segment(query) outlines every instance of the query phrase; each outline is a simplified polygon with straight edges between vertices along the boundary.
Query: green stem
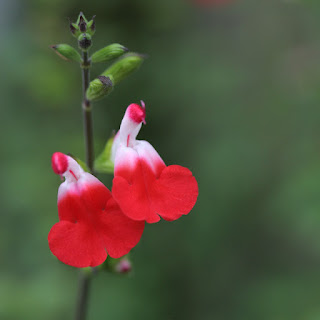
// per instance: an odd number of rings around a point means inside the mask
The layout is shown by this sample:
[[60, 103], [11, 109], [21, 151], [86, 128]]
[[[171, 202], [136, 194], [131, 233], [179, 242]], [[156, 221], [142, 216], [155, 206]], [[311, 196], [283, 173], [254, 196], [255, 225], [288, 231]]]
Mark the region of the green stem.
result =
[[[82, 81], [83, 97], [82, 108], [83, 112], [84, 134], [85, 141], [86, 159], [86, 163], [92, 174], [93, 172], [94, 153], [93, 134], [92, 116], [91, 107], [91, 103], [86, 97], [86, 91], [89, 85], [90, 79], [90, 63], [87, 52], [83, 52], [82, 55], [83, 59], [82, 68]], [[89, 290], [91, 279], [90, 274], [84, 270], [80, 270], [79, 275], [78, 293], [76, 305], [75, 320], [86, 320]]]

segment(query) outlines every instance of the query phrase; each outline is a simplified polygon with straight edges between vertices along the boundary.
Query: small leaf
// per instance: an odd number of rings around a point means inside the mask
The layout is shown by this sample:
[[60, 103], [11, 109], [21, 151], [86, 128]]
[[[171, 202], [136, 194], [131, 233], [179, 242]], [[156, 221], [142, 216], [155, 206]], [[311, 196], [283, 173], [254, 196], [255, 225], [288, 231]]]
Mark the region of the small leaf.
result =
[[105, 62], [119, 57], [125, 53], [126, 52], [128, 52], [128, 49], [120, 44], [115, 43], [107, 46], [97, 51], [91, 56], [91, 60], [93, 63], [100, 62]]
[[94, 169], [96, 172], [103, 173], [108, 173], [113, 174], [114, 170], [114, 164], [112, 160], [111, 159], [111, 155], [112, 147], [114, 139], [114, 134], [107, 142], [104, 149], [101, 154], [97, 157], [94, 163]]

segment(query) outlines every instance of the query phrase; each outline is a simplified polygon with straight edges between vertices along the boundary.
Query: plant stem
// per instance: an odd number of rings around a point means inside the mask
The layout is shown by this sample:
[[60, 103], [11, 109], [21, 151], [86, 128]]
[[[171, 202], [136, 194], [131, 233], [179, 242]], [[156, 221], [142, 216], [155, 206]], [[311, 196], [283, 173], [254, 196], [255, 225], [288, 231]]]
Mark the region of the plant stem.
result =
[[[92, 174], [93, 172], [94, 151], [93, 138], [93, 133], [92, 118], [91, 105], [90, 101], [86, 97], [86, 91], [89, 85], [90, 79], [90, 63], [87, 52], [82, 52], [83, 61], [82, 66], [82, 78], [83, 100], [82, 105], [83, 115], [84, 133], [85, 143], [86, 159], [86, 163]], [[86, 318], [90, 284], [91, 280], [90, 273], [80, 269], [79, 275], [78, 286], [78, 293], [76, 305], [75, 320], [85, 320]]]
[[86, 97], [86, 91], [89, 85], [90, 79], [90, 62], [88, 59], [88, 55], [87, 51], [82, 53], [83, 58], [82, 75], [83, 97], [82, 108], [83, 112], [84, 130], [85, 143], [86, 153], [86, 163], [92, 174], [93, 172], [94, 151], [93, 136], [92, 116], [91, 109], [91, 103]]
[[79, 274], [78, 287], [78, 293], [76, 305], [75, 320], [86, 320], [89, 291], [90, 281], [91, 279], [89, 273], [83, 270], [80, 270]]

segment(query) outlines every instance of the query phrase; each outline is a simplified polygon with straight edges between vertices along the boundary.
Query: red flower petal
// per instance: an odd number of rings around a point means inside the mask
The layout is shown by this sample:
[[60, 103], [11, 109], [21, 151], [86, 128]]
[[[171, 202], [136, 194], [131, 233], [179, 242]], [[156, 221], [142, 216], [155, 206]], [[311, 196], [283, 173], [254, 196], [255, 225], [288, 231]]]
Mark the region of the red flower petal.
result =
[[112, 197], [111, 193], [106, 186], [95, 177], [88, 173], [84, 173], [78, 181], [77, 184], [78, 189], [81, 195], [81, 198], [86, 208], [93, 211], [98, 210], [104, 210], [108, 201]]
[[103, 263], [107, 256], [107, 253], [114, 258], [118, 258], [128, 253], [139, 241], [143, 232], [144, 226], [144, 222], [140, 221], [133, 221], [124, 215], [114, 200], [109, 190], [96, 178], [88, 173], [83, 173], [76, 182], [62, 184], [59, 189], [58, 208], [60, 221], [54, 225], [48, 235], [49, 247], [53, 254], [61, 261], [69, 265], [77, 267], [93, 267]]
[[[159, 222], [160, 218], [158, 214], [166, 220], [175, 220], [184, 215], [189, 213], [196, 201], [198, 194], [198, 186], [196, 180], [192, 175], [191, 171], [186, 168], [176, 165], [163, 168], [159, 178], [156, 177], [154, 172], [147, 162], [139, 158], [137, 158], [134, 166], [121, 167], [116, 171], [112, 191], [114, 197], [125, 214], [132, 219], [137, 220], [145, 220], [149, 223]], [[158, 165], [163, 166], [163, 162]]]
[[72, 222], [77, 222], [81, 217], [85, 215], [85, 208], [82, 203], [77, 189], [74, 185], [70, 190], [61, 197], [59, 197], [58, 202], [58, 210], [59, 220], [64, 220]]
[[165, 168], [162, 172], [160, 178], [155, 181], [152, 187], [153, 189], [151, 195], [154, 208], [163, 219], [170, 221], [176, 220], [183, 215], [188, 214], [195, 204], [198, 196], [198, 185], [195, 178], [190, 170], [184, 167], [177, 165], [172, 165]]
[[130, 148], [122, 148], [118, 150], [117, 157], [118, 160], [115, 169], [115, 176], [113, 180], [112, 194], [120, 206], [123, 212], [130, 218], [134, 220], [144, 220], [150, 223], [158, 222], [160, 218], [152, 208], [151, 205], [148, 192], [149, 189], [155, 181], [155, 175], [151, 168], [147, 165], [144, 169], [136, 151]]
[[135, 221], [129, 218], [122, 213], [118, 205], [112, 197], [108, 203], [106, 209], [107, 214], [101, 216], [101, 221], [100, 225], [101, 229], [101, 234], [104, 244], [109, 255], [113, 258], [119, 258], [128, 253], [139, 241], [143, 232], [145, 223], [141, 221]]
[[92, 267], [98, 266], [104, 262], [107, 256], [103, 243], [93, 228], [84, 223], [74, 223], [67, 221], [60, 221], [53, 226], [50, 231], [48, 236], [49, 246], [52, 253], [61, 261], [66, 264], [79, 268], [91, 266]]

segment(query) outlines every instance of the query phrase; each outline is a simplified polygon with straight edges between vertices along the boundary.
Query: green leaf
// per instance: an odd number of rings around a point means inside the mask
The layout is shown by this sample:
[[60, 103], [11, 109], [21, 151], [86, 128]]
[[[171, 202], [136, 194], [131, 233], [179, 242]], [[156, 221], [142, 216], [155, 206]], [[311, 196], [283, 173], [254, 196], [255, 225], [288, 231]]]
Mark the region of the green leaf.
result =
[[114, 164], [112, 160], [111, 159], [111, 152], [114, 139], [113, 135], [107, 142], [104, 149], [101, 154], [97, 157], [94, 163], [94, 169], [96, 172], [103, 173], [113, 174], [114, 172]]
[[100, 62], [105, 62], [119, 57], [125, 53], [126, 52], [128, 52], [128, 49], [120, 44], [115, 43], [107, 46], [95, 52], [91, 57], [91, 62], [95, 63]]

